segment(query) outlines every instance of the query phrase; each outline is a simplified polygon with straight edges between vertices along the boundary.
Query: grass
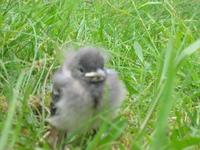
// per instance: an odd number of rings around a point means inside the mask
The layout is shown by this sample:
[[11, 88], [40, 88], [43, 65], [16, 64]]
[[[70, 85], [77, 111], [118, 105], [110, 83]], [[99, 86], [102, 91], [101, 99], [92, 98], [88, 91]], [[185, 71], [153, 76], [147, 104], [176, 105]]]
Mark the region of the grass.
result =
[[[92, 45], [104, 47], [111, 56], [111, 60], [106, 66], [116, 69], [119, 73], [121, 78], [125, 83], [128, 90], [129, 94], [122, 107], [119, 118], [112, 122], [105, 120], [105, 123], [94, 138], [87, 141], [86, 149], [124, 149], [142, 150], [146, 149], [157, 150], [168, 149], [173, 150], [187, 149], [196, 150], [200, 149], [200, 54], [199, 50], [200, 46], [200, 17], [200, 3], [196, 0], [157, 1], [131, 0], [124, 1], [108, 0], [102, 1], [98, 0], [94, 1], [79, 0], [75, 1], [66, 0], [22, 1], [2, 0], [0, 3], [0, 55], [0, 150], [10, 149], [11, 150], [49, 150], [48, 145], [44, 142], [38, 143], [46, 130], [45, 119], [48, 113], [48, 105], [50, 98], [51, 77], [53, 73], [60, 64], [58, 55], [63, 44], [68, 43], [78, 47], [86, 45]], [[77, 149], [74, 145], [71, 149]], [[37, 105], [41, 106], [39, 111]]]

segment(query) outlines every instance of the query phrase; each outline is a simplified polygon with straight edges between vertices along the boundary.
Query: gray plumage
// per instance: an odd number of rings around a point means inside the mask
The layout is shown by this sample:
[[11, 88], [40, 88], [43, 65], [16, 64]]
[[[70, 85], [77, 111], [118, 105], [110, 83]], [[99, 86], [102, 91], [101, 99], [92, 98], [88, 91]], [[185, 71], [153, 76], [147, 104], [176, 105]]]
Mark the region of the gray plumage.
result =
[[108, 69], [104, 68], [105, 61], [102, 53], [98, 49], [94, 48], [82, 48], [76, 52], [69, 52], [67, 55], [66, 60], [63, 66], [54, 74], [53, 81], [52, 103], [51, 108], [51, 116], [47, 119], [50, 124], [59, 130], [70, 132], [86, 129], [94, 129], [98, 128], [100, 124], [100, 119], [96, 116], [101, 115], [105, 115], [102, 117], [109, 117], [113, 118], [116, 114], [122, 101], [125, 99], [126, 91], [124, 85], [119, 79], [117, 73], [113, 70]]

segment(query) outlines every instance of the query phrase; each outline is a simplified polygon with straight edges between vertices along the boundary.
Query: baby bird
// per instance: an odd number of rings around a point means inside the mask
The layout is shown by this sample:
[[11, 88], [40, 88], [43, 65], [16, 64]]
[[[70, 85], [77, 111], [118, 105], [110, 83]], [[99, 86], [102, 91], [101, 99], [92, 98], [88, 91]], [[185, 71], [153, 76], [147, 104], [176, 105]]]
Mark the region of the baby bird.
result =
[[65, 63], [61, 67], [54, 75], [53, 80], [52, 102], [51, 109], [51, 116], [46, 120], [54, 127], [59, 131], [72, 132], [87, 132], [92, 129], [97, 129], [101, 124], [101, 119], [97, 117], [103, 114], [103, 118], [109, 116], [110, 119], [115, 117], [120, 105], [125, 98], [126, 94], [126, 90], [124, 84], [119, 79], [117, 73], [113, 70], [104, 68], [105, 61], [104, 56], [99, 49], [95, 48], [80, 48], [78, 51], [70, 52], [67, 54]]

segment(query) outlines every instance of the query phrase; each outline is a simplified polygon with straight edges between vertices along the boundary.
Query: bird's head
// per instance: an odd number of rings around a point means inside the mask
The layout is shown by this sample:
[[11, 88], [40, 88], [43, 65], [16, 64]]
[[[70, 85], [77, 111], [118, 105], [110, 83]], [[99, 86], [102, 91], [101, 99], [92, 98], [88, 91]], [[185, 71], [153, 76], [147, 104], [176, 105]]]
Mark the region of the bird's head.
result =
[[94, 48], [82, 48], [77, 52], [72, 60], [71, 67], [70, 66], [72, 76], [75, 78], [87, 83], [94, 84], [102, 83], [105, 81], [106, 77], [106, 73], [104, 69], [104, 58], [102, 54], [98, 49]]

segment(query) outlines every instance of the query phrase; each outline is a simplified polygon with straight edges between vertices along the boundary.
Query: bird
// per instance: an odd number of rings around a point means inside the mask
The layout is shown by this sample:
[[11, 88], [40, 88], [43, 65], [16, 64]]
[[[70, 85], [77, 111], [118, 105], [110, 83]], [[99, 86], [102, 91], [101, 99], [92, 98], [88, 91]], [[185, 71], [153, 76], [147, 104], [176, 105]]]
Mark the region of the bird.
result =
[[117, 72], [113, 69], [109, 69], [105, 67], [106, 60], [106, 56], [102, 49], [93, 47], [83, 47], [75, 51], [71, 51], [67, 52], [63, 65], [54, 73], [53, 78], [52, 99], [50, 111], [51, 113], [50, 117], [47, 118], [47, 122], [57, 130], [63, 132], [69, 133], [73, 133], [78, 132], [83, 133], [87, 132], [92, 129], [96, 130], [100, 127], [102, 122], [99, 116], [108, 117], [111, 119], [118, 115], [117, 114], [123, 101], [126, 97], [127, 93], [124, 83], [120, 79]]

